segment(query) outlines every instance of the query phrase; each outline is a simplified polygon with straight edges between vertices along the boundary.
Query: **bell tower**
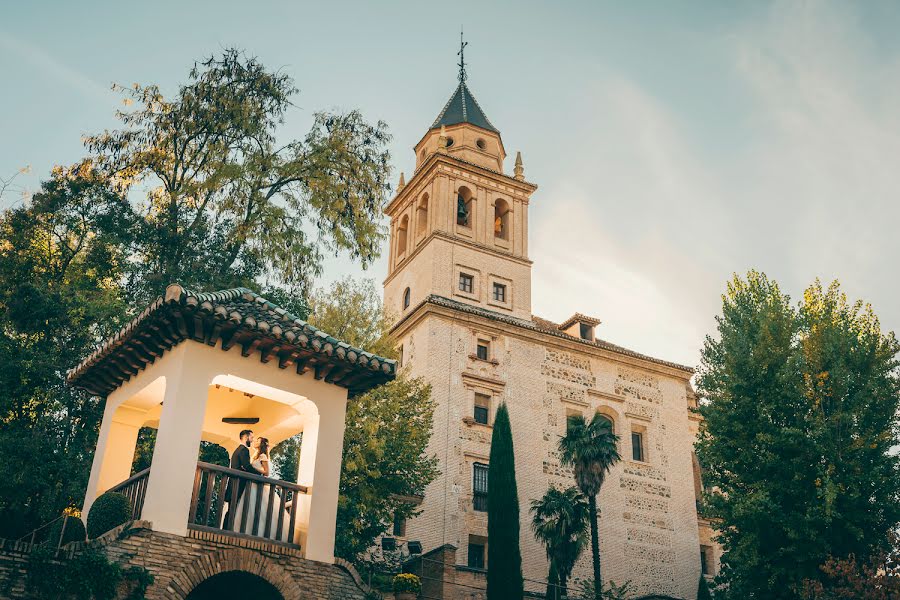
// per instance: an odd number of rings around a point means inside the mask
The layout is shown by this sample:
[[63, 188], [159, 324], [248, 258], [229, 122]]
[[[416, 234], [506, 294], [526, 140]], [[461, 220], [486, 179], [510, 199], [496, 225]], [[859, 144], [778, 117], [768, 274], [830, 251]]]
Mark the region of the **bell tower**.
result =
[[506, 153], [499, 130], [489, 120], [467, 85], [462, 43], [460, 54], [458, 85], [436, 119], [415, 147], [416, 170], [407, 183], [401, 173], [396, 195], [384, 209], [390, 220], [389, 272], [385, 282], [385, 302], [387, 309], [401, 318], [429, 296], [434, 295], [526, 320], [531, 320], [531, 262], [528, 257], [528, 208], [530, 196], [538, 187], [525, 181], [521, 155], [517, 154], [512, 177], [504, 172]]

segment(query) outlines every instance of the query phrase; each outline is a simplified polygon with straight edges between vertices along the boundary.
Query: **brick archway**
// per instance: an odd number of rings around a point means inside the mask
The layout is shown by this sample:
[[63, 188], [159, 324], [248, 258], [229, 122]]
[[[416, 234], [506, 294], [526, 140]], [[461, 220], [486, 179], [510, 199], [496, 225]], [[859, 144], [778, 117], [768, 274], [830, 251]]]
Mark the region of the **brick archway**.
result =
[[179, 573], [172, 579], [166, 591], [166, 597], [175, 600], [184, 600], [192, 590], [202, 582], [218, 574], [233, 571], [242, 571], [258, 576], [272, 585], [282, 596], [286, 600], [301, 600], [300, 588], [289, 572], [276, 563], [257, 551], [239, 548], [234, 548], [207, 555], [197, 560]]

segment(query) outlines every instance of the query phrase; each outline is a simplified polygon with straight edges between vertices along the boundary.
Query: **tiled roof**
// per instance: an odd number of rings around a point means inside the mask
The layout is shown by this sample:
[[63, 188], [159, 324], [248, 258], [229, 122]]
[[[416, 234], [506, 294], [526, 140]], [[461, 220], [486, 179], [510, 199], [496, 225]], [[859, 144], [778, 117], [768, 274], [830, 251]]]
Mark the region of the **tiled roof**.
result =
[[577, 322], [584, 323], [593, 326], [599, 325], [602, 320], [587, 316], [580, 313], [575, 313], [575, 314], [562, 323], [558, 325], [558, 329], [563, 330], [567, 329], [573, 324]]
[[345, 387], [355, 393], [364, 391], [395, 377], [396, 362], [351, 346], [331, 336], [246, 288], [237, 288], [208, 293], [195, 293], [174, 283], [137, 317], [101, 345], [68, 374], [68, 383], [104, 397], [167, 351], [188, 338], [214, 346], [220, 342], [223, 351], [239, 344], [244, 357], [258, 352], [262, 363], [277, 360], [280, 368], [294, 366], [299, 375], [312, 368], [316, 378]]
[[432, 125], [431, 129], [463, 123], [469, 123], [487, 130], [499, 133], [497, 129], [492, 125], [484, 113], [464, 82], [461, 82]]
[[429, 303], [480, 316], [530, 330], [537, 331], [575, 342], [658, 364], [693, 374], [695, 370], [691, 367], [649, 356], [603, 340], [598, 339], [591, 341], [570, 335], [560, 330], [560, 324], [532, 315], [532, 320], [526, 320], [468, 304], [437, 295], [431, 294], [421, 304]]

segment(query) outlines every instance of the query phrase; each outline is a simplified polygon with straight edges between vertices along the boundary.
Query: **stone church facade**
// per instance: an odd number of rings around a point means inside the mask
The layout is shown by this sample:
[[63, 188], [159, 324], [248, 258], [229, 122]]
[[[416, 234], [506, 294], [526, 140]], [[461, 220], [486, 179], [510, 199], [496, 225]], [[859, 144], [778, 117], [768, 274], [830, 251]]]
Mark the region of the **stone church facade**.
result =
[[[426, 552], [449, 545], [455, 547], [456, 570], [469, 575], [476, 588], [486, 560], [487, 518], [484, 494], [493, 418], [499, 402], [508, 405], [515, 447], [523, 569], [530, 591], [544, 591], [537, 581], [547, 577], [545, 550], [532, 536], [528, 506], [551, 486], [564, 487], [575, 484], [571, 471], [561, 465], [555, 448], [570, 415], [601, 413], [612, 421], [622, 459], [612, 470], [598, 498], [603, 576], [619, 583], [631, 580], [636, 596], [653, 594], [677, 598], [694, 598], [702, 568], [710, 576], [716, 571], [717, 553], [709, 524], [698, 516], [696, 504], [701, 484], [693, 448], [700, 418], [691, 410], [697, 403], [689, 381], [693, 369], [605, 342], [594, 335], [601, 321], [578, 313], [558, 324], [531, 314], [531, 258], [528, 251], [529, 204], [538, 187], [525, 179], [521, 157], [517, 154], [512, 175], [504, 172], [505, 151], [502, 138], [473, 97], [463, 78], [442, 112], [415, 147], [417, 169], [408, 182], [403, 182], [385, 210], [390, 219], [389, 273], [383, 285], [386, 308], [398, 315], [393, 331], [402, 345], [402, 364], [412, 376], [423, 376], [432, 386], [436, 409], [430, 451], [438, 457], [441, 475], [426, 489], [420, 515], [406, 524], [405, 537], [421, 541]], [[590, 551], [583, 555], [572, 577], [590, 577]], [[481, 597], [466, 585], [455, 597]]]

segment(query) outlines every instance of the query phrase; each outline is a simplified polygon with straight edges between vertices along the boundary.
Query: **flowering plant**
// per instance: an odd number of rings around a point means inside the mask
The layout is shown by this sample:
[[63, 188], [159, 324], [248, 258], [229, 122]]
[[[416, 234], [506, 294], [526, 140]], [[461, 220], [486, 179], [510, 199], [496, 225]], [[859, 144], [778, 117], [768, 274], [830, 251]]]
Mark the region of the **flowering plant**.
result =
[[393, 579], [393, 590], [395, 594], [398, 593], [408, 592], [419, 593], [421, 589], [421, 583], [419, 577], [413, 574], [405, 573], [397, 574]]

